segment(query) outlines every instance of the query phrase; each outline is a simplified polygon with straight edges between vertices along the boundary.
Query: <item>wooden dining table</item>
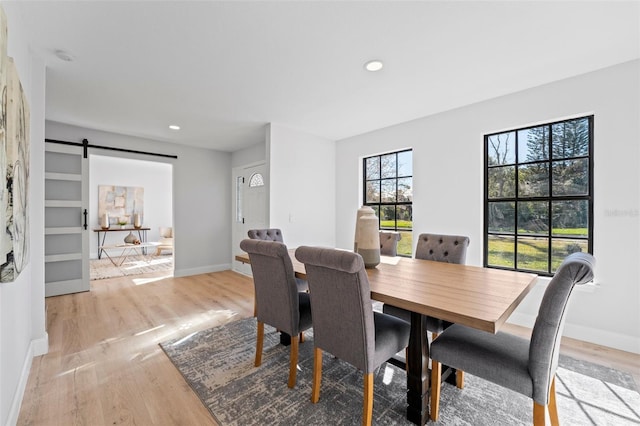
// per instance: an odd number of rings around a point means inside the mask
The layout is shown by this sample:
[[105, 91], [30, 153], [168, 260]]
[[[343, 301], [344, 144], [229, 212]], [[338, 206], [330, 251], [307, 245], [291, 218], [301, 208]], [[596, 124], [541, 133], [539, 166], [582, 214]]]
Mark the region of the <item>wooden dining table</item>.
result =
[[[411, 331], [406, 363], [407, 381], [407, 420], [423, 426], [429, 418], [428, 396], [429, 390], [429, 345], [425, 318], [429, 316], [492, 333], [496, 333], [536, 283], [538, 276], [534, 274], [400, 257], [382, 257], [380, 264], [367, 270], [372, 299], [411, 311]], [[305, 266], [294, 257], [295, 249], [290, 249], [290, 255], [296, 276], [305, 280], [306, 276]], [[247, 253], [234, 257], [240, 262], [251, 263]]]

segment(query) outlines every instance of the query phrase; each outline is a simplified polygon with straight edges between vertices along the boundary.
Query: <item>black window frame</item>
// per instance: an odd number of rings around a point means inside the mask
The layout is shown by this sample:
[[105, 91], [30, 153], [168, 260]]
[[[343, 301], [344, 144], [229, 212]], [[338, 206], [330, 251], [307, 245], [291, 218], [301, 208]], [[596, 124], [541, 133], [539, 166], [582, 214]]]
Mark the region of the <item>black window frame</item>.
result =
[[[560, 240], [583, 240], [587, 242], [587, 251], [593, 255], [594, 229], [594, 162], [593, 158], [594, 138], [594, 115], [586, 115], [577, 117], [491, 133], [484, 135], [484, 198], [483, 263], [484, 267], [516, 271], [536, 273], [541, 276], [553, 276], [554, 272], [552, 242]], [[518, 220], [519, 216], [518, 207], [521, 202], [547, 202], [547, 233], [532, 236], [547, 238], [547, 271], [542, 271], [518, 267], [518, 237], [532, 237], [525, 232], [520, 233]], [[503, 164], [489, 165], [489, 137], [501, 135], [514, 132], [516, 139], [514, 143], [515, 149], [515, 159], [513, 164], [514, 168], [514, 197], [497, 197], [489, 198], [489, 171], [493, 168], [506, 166]], [[554, 158], [551, 152], [553, 145], [552, 126], [584, 119], [588, 121], [588, 151], [587, 155], [564, 158]], [[582, 200], [588, 201], [587, 212], [588, 216], [587, 237], [579, 236], [554, 235], [552, 224], [552, 202]], [[553, 163], [555, 162], [578, 159], [588, 159], [588, 195], [553, 195]], [[544, 128], [548, 131], [549, 147], [548, 158], [544, 160], [520, 161], [519, 156], [519, 132], [531, 129]], [[548, 168], [548, 196], [528, 196], [520, 194], [519, 183], [519, 170], [521, 165], [546, 164]], [[490, 232], [490, 202], [514, 202], [514, 227], [513, 232]], [[514, 246], [513, 257], [513, 267], [494, 265], [489, 265], [489, 240], [492, 235], [512, 237]]]
[[[363, 205], [368, 206], [373, 208], [378, 218], [378, 229], [382, 230], [413, 233], [413, 225], [409, 228], [405, 227], [398, 228], [398, 223], [397, 206], [410, 206], [411, 210], [411, 226], [413, 223], [413, 196], [410, 201], [398, 201], [397, 197], [398, 191], [398, 179], [411, 178], [411, 187], [413, 192], [413, 149], [409, 148], [396, 151], [386, 152], [381, 154], [373, 155], [363, 158], [362, 162], [363, 168], [363, 180], [362, 193]], [[376, 179], [367, 179], [367, 160], [374, 158], [378, 159], [379, 172], [381, 169], [381, 165], [382, 157], [394, 154], [396, 157], [396, 168], [394, 177], [384, 177], [380, 176]], [[412, 166], [411, 171], [411, 175], [398, 176], [398, 164], [397, 155], [406, 152], [411, 152]], [[394, 216], [394, 227], [381, 227], [381, 219], [380, 210], [382, 206], [394, 206], [396, 213]], [[382, 181], [395, 180], [395, 188], [396, 198], [395, 202], [382, 202]], [[378, 190], [380, 197], [379, 202], [368, 202], [367, 197], [367, 183], [375, 181], [379, 182]], [[412, 254], [407, 255], [397, 254], [401, 256], [411, 257]]]

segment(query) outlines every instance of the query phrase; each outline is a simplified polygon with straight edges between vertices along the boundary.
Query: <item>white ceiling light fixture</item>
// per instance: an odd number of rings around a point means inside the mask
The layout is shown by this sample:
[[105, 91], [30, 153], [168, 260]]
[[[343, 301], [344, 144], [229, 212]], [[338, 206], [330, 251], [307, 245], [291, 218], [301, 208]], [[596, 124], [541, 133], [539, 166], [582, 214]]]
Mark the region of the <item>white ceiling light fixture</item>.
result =
[[380, 60], [371, 60], [367, 62], [366, 62], [364, 66], [364, 67], [367, 71], [374, 72], [382, 70], [382, 69], [384, 65], [382, 61]]
[[180, 130], [180, 126], [176, 125], [169, 125], [169, 128], [172, 130]]
[[75, 55], [74, 55], [68, 51], [61, 49], [57, 49], [54, 53], [56, 57], [63, 61], [67, 62], [71, 62], [75, 60]]

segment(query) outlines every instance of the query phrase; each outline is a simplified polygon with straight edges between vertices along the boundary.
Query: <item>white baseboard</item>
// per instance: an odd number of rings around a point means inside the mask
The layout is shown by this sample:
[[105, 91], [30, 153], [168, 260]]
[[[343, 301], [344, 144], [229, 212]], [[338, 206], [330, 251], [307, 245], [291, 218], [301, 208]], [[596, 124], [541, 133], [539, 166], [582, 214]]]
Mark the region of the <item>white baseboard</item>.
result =
[[[570, 338], [633, 353], [640, 354], [640, 339], [635, 337], [618, 333], [587, 327], [566, 322], [563, 335]], [[514, 312], [507, 322], [529, 328], [533, 328], [535, 321], [535, 317]]]
[[210, 265], [202, 267], [195, 268], [179, 269], [174, 269], [174, 277], [182, 277], [201, 274], [209, 273], [213, 272], [217, 272], [231, 269], [231, 264], [222, 264], [218, 265]]
[[46, 331], [44, 336], [38, 339], [32, 340], [30, 344], [24, 360], [18, 385], [16, 389], [6, 423], [8, 426], [12, 425], [16, 425], [19, 416], [21, 405], [28, 380], [31, 367], [34, 356], [42, 355], [48, 352], [48, 335]]
[[48, 333], [45, 332], [44, 336], [38, 339], [33, 340], [31, 344], [33, 347], [33, 357], [43, 355], [48, 353]]

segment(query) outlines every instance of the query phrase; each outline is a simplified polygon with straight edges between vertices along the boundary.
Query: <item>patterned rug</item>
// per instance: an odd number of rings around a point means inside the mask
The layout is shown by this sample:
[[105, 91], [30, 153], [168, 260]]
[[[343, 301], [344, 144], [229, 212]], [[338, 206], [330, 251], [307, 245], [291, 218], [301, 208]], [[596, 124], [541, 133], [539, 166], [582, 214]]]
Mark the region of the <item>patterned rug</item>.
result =
[[[323, 358], [323, 376], [319, 403], [311, 404], [313, 344], [311, 333], [305, 333], [306, 341], [300, 345], [299, 366], [296, 388], [287, 389], [289, 348], [279, 344], [279, 337], [273, 328], [265, 327], [265, 339], [262, 366], [253, 367], [257, 324], [253, 317], [236, 321], [161, 344], [162, 348], [220, 425], [353, 425], [361, 423], [363, 382], [361, 373], [346, 363], [327, 354]], [[562, 356], [556, 382], [557, 400], [561, 425], [640, 425], [640, 396], [630, 375], [619, 371]], [[532, 425], [532, 404], [530, 399], [468, 374], [462, 391], [449, 384], [443, 384], [438, 425]], [[375, 375], [373, 423], [379, 425], [410, 425], [405, 418], [406, 375], [403, 370], [389, 364], [384, 364]]]
[[[117, 266], [112, 263], [110, 259], [105, 256], [100, 259], [94, 259], [90, 260], [90, 280], [95, 280], [125, 276], [142, 274], [152, 272], [165, 271], [169, 272], [173, 270], [173, 255], [161, 255], [149, 254], [147, 255], [132, 255], [127, 257], [121, 265]], [[117, 265], [122, 259], [112, 256]]]

